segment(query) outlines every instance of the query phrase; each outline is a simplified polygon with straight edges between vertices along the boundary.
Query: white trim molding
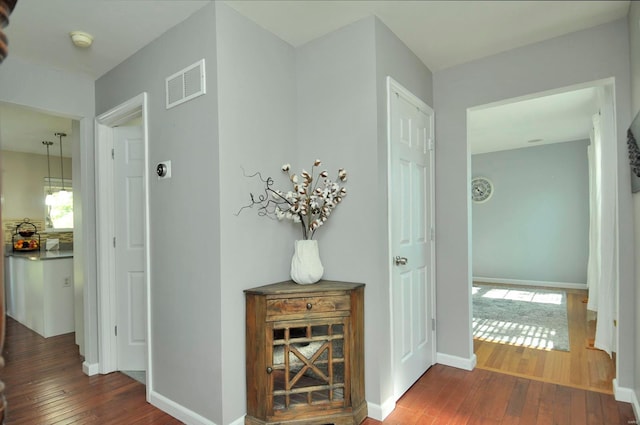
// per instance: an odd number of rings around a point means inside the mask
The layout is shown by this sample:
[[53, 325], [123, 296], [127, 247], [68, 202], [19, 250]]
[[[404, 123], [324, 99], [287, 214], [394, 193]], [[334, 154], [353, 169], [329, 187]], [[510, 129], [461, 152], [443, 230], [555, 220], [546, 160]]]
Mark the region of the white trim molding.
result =
[[114, 220], [109, 214], [109, 205], [113, 205], [113, 166], [106, 158], [110, 158], [113, 145], [112, 134], [109, 121], [102, 117], [96, 118], [95, 128], [96, 136], [95, 156], [96, 166], [96, 237], [97, 269], [98, 326], [99, 354], [99, 370], [103, 375], [117, 370], [117, 360], [113, 318], [115, 314], [115, 287], [109, 283], [114, 281], [115, 257], [112, 245], [112, 238], [114, 234]]
[[[152, 390], [148, 392], [148, 399], [149, 403], [188, 425], [216, 425], [216, 424], [195, 412], [187, 408]], [[233, 424], [238, 423], [237, 419]]]
[[[104, 374], [117, 370], [117, 343], [114, 329], [117, 315], [116, 310], [115, 257], [114, 243], [115, 225], [113, 213], [114, 197], [114, 176], [112, 151], [113, 147], [113, 128], [126, 123], [132, 119], [141, 116], [144, 144], [145, 169], [144, 173], [145, 185], [144, 201], [145, 227], [145, 254], [147, 306], [149, 306], [150, 292], [149, 259], [148, 174], [148, 144], [147, 93], [142, 93], [95, 118], [96, 224], [97, 280], [98, 346], [98, 372]], [[150, 332], [150, 308], [147, 308], [147, 397], [153, 385], [153, 371], [149, 349], [151, 345]]]
[[634, 414], [636, 418], [640, 418], [640, 405], [637, 397], [635, 391], [631, 388], [623, 387], [619, 387], [618, 384], [617, 379], [613, 379], [613, 384], [614, 396], [616, 401], [625, 402], [632, 404]]
[[472, 355], [471, 358], [465, 358], [438, 352], [436, 358], [436, 363], [440, 364], [470, 371], [474, 369], [477, 363], [477, 358], [475, 354]]
[[395, 400], [391, 397], [384, 402], [380, 405], [369, 402], [367, 402], [368, 412], [368, 417], [382, 422], [388, 416], [392, 413], [396, 406]]
[[89, 363], [85, 361], [85, 362], [82, 363], [82, 370], [84, 374], [88, 376], [92, 376], [98, 374], [99, 372], [99, 364], [97, 363]]
[[243, 414], [243, 416], [230, 423], [229, 425], [244, 425], [245, 423], [244, 418], [245, 420], [245, 416]]
[[498, 278], [484, 277], [479, 277], [473, 276], [473, 282], [485, 283], [508, 284], [526, 286], [548, 287], [570, 289], [587, 289], [587, 285], [584, 283], [558, 282], [548, 281], [522, 280]]

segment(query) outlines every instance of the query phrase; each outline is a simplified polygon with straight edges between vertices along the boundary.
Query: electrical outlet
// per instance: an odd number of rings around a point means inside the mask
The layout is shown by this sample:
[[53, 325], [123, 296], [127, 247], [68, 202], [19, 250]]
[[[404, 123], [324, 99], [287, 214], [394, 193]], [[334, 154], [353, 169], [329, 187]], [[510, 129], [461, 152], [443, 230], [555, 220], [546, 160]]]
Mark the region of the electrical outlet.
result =
[[68, 287], [72, 285], [71, 284], [70, 277], [65, 277], [64, 282], [64, 287]]

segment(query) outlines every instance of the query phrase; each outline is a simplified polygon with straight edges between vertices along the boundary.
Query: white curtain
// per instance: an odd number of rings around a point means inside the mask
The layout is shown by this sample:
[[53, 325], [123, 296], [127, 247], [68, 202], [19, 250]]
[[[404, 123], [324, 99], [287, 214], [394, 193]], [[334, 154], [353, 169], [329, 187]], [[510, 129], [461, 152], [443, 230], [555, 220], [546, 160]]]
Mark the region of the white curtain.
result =
[[603, 169], [615, 170], [615, 163], [611, 163], [615, 154], [615, 149], [603, 149], [602, 124], [601, 115], [596, 113], [593, 117], [593, 126], [591, 134], [591, 143], [588, 149], [589, 169], [590, 207], [589, 254], [587, 270], [587, 281], [589, 293], [588, 309], [597, 312], [597, 320], [595, 340], [594, 346], [611, 354], [614, 348], [614, 332], [613, 321], [614, 317], [615, 283], [617, 278], [615, 270], [616, 247], [615, 234], [616, 194], [615, 176], [611, 173], [603, 173]]
[[598, 207], [601, 202], [600, 185], [598, 184], [600, 173], [600, 156], [595, 147], [595, 137], [593, 127], [590, 136], [590, 144], [587, 151], [588, 156], [589, 170], [590, 216], [589, 239], [589, 251], [587, 271], [587, 285], [589, 290], [588, 303], [587, 308], [592, 311], [597, 311], [598, 291], [598, 285], [601, 267], [600, 262], [600, 222], [599, 218], [601, 214]]

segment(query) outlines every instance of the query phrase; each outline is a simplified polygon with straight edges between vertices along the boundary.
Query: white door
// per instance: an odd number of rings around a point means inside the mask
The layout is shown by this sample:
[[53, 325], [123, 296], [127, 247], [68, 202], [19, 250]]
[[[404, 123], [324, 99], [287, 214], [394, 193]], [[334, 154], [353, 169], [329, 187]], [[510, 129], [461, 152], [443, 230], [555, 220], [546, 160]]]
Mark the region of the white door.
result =
[[146, 306], [144, 194], [144, 143], [141, 126], [114, 127], [114, 191], [116, 290], [116, 308], [117, 322], [116, 326], [117, 370], [138, 371], [146, 370]]
[[393, 81], [389, 79], [389, 137], [390, 169], [389, 195], [390, 205], [390, 243], [392, 267], [391, 279], [394, 394], [397, 400], [433, 363], [435, 347], [432, 326], [433, 309], [434, 249], [432, 237], [433, 227], [433, 110]]

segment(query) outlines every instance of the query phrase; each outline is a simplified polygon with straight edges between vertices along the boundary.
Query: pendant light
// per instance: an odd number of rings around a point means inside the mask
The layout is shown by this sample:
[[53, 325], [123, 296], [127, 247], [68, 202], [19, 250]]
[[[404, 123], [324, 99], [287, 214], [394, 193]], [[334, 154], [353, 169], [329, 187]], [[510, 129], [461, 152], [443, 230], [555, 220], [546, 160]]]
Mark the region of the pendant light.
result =
[[48, 228], [52, 227], [52, 221], [50, 216], [51, 210], [51, 206], [53, 205], [54, 199], [51, 186], [50, 158], [49, 147], [54, 143], [50, 141], [42, 141], [42, 144], [46, 146], [47, 152], [48, 179], [48, 184], [49, 188], [47, 194], [45, 198], [45, 204], [47, 207], [47, 214], [45, 218], [46, 223], [46, 227]]
[[48, 177], [48, 183], [49, 189], [47, 194], [46, 201], [45, 201], [47, 205], [51, 205], [52, 197], [51, 179], [50, 162], [50, 158], [49, 147], [54, 143], [50, 141], [42, 141], [42, 144], [46, 146], [47, 152]]
[[53, 134], [58, 137], [59, 137], [60, 151], [61, 174], [61, 178], [62, 186], [61, 192], [66, 192], [64, 184], [64, 170], [63, 166], [62, 145], [62, 137], [66, 137], [67, 135], [66, 133], [62, 132], [58, 132]]

